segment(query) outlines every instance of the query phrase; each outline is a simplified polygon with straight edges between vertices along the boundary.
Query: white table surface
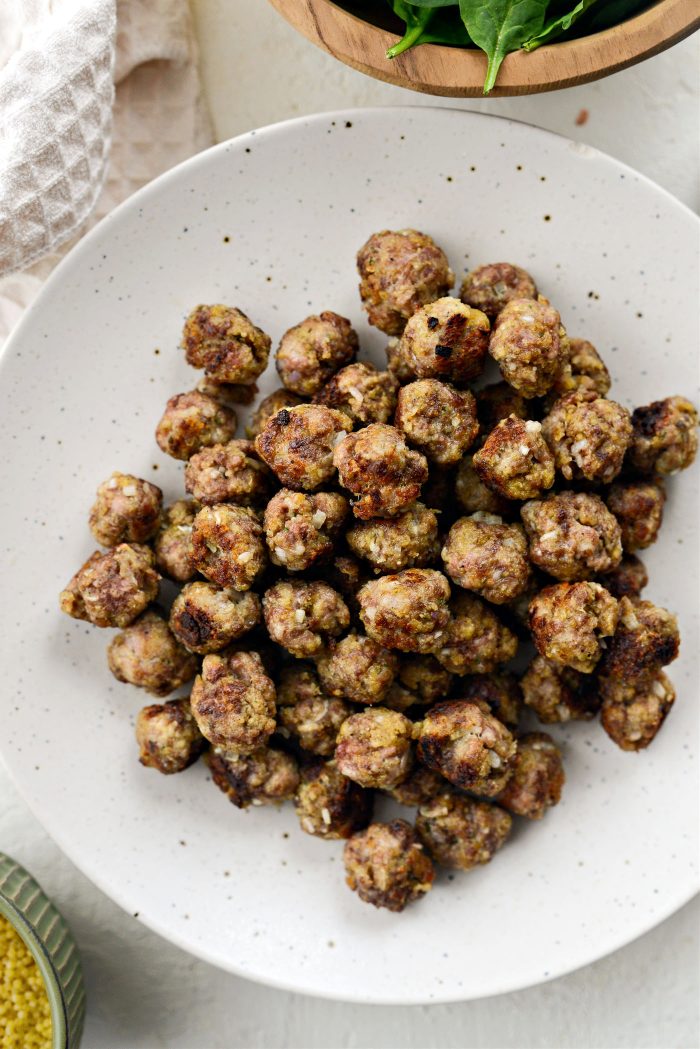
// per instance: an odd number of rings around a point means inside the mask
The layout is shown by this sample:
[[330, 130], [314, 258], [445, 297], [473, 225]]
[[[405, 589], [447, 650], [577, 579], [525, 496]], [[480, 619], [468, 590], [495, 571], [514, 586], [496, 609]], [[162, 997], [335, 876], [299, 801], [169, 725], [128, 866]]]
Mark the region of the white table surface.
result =
[[[540, 987], [502, 997], [458, 1005], [406, 1008], [349, 1006], [276, 991], [230, 976], [194, 959], [157, 937], [103, 896], [64, 857], [26, 807], [0, 765], [0, 846], [32, 871], [63, 910], [82, 948], [89, 1002], [86, 1049], [230, 1049], [327, 1049], [403, 1047], [410, 1049], [568, 1047], [575, 1049], [696, 1049], [700, 1043], [699, 952], [700, 902], [698, 898], [649, 934], [595, 965]], [[690, 206], [698, 210], [700, 58], [697, 37], [646, 63], [606, 80], [564, 92], [507, 100], [434, 100], [371, 80], [337, 63], [300, 38], [261, 0], [194, 0], [207, 94], [219, 139], [281, 119], [323, 109], [390, 104], [445, 104], [502, 114], [560, 132], [606, 150], [650, 176]], [[588, 122], [577, 127], [575, 121], [581, 110], [588, 110]]]

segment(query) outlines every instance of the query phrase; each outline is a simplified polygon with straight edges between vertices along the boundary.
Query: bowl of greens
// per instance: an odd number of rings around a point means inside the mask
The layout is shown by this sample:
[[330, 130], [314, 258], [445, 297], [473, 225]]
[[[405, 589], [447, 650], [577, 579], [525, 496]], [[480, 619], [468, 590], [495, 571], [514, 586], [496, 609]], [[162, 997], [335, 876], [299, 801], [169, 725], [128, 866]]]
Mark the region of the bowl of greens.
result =
[[562, 88], [601, 78], [653, 55], [674, 44], [700, 27], [700, 4], [685, 0], [458, 0], [304, 0], [270, 0], [277, 10], [301, 33], [345, 63], [379, 79], [425, 93], [457, 97], [528, 94]]

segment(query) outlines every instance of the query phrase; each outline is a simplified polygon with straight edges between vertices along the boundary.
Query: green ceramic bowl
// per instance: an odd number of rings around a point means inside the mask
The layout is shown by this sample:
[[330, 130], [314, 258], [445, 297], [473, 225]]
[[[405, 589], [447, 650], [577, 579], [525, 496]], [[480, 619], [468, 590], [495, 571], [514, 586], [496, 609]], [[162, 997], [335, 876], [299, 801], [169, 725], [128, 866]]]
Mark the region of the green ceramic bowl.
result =
[[76, 944], [64, 919], [29, 873], [8, 856], [0, 853], [0, 914], [9, 920], [30, 950], [41, 972], [49, 999], [53, 1026], [52, 1049], [78, 1049], [82, 1036], [85, 1014], [85, 995], [80, 958]]

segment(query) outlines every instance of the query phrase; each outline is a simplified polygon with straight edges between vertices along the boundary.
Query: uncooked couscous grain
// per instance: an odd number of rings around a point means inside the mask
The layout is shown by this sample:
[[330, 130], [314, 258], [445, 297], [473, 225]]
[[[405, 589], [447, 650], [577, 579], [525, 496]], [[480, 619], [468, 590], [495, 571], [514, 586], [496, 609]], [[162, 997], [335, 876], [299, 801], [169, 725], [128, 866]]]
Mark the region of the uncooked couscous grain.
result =
[[3, 1049], [50, 1049], [52, 1042], [52, 1024], [49, 1001], [41, 973], [29, 949], [7, 919], [0, 915], [0, 1044]]

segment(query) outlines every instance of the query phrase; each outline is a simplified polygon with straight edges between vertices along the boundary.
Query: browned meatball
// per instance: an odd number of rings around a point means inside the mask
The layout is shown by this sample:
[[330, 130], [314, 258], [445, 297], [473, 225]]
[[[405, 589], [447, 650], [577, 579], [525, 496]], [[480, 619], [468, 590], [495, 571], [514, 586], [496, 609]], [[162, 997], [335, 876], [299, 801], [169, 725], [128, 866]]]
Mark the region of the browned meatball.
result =
[[240, 405], [247, 406], [253, 403], [259, 392], [258, 387], [255, 383], [243, 384], [222, 382], [206, 374], [198, 381], [196, 389], [227, 405]]
[[250, 588], [266, 566], [267, 560], [260, 522], [253, 509], [225, 504], [203, 507], [196, 516], [192, 528], [192, 537], [193, 560], [199, 572], [223, 588], [231, 588], [242, 591]]
[[299, 783], [299, 773], [296, 760], [289, 754], [272, 748], [262, 747], [248, 754], [216, 747], [207, 751], [205, 759], [209, 766], [214, 784], [224, 793], [235, 806], [242, 809], [252, 805], [256, 806], [279, 803], [293, 798]]
[[278, 388], [261, 400], [250, 419], [246, 429], [246, 434], [250, 440], [254, 440], [263, 430], [268, 421], [284, 409], [295, 407], [302, 403], [302, 398], [287, 389]]
[[381, 707], [370, 707], [365, 710], [353, 715], [343, 722], [338, 733], [335, 760], [339, 769], [343, 774], [364, 788], [392, 788], [404, 780], [409, 773], [413, 763], [412, 749], [413, 723], [401, 713]]
[[132, 684], [160, 697], [167, 695], [194, 677], [198, 669], [198, 661], [176, 640], [164, 619], [154, 612], [148, 611], [114, 638], [109, 645], [107, 654], [109, 669], [119, 681]]
[[423, 567], [436, 559], [439, 553], [437, 514], [418, 501], [407, 508], [404, 512], [392, 518], [375, 518], [365, 521], [357, 521], [346, 531], [346, 540], [352, 552], [370, 562], [375, 572], [397, 571], [411, 567]]
[[140, 751], [139, 759], [141, 764], [167, 774], [179, 773], [195, 762], [208, 744], [199, 730], [187, 700], [177, 700], [161, 704], [154, 704], [143, 708], [138, 714], [136, 724], [136, 738]]
[[578, 389], [586, 389], [594, 391], [599, 397], [605, 397], [611, 388], [611, 379], [607, 367], [592, 344], [586, 340], [569, 338], [569, 355], [556, 378], [548, 396], [556, 398]]
[[446, 868], [468, 870], [482, 864], [488, 863], [504, 843], [510, 833], [512, 822], [510, 815], [498, 806], [447, 791], [443, 791], [420, 806], [416, 818], [416, 832], [435, 862]]
[[267, 365], [271, 343], [270, 337], [253, 324], [246, 315], [236, 308], [218, 305], [199, 305], [190, 313], [185, 322], [181, 346], [185, 351], [187, 362], [194, 367], [205, 369], [206, 373], [222, 383], [251, 384], [264, 370]]
[[399, 669], [399, 657], [365, 635], [351, 634], [337, 642], [331, 642], [328, 648], [317, 661], [317, 669], [322, 686], [327, 694], [344, 698], [353, 702], [368, 705], [382, 703]]
[[124, 628], [132, 623], [146, 608], [158, 593], [159, 577], [154, 568], [154, 555], [151, 549], [142, 545], [123, 543], [97, 558], [92, 557], [78, 573], [76, 584], [85, 613], [85, 617], [96, 626]]
[[533, 563], [556, 579], [567, 581], [583, 580], [595, 573], [604, 573], [618, 566], [622, 556], [621, 532], [617, 521], [597, 495], [566, 491], [539, 501], [529, 501], [521, 508], [521, 515], [529, 541], [529, 556]]
[[504, 379], [526, 398], [541, 396], [549, 390], [568, 355], [568, 340], [558, 312], [545, 299], [522, 298], [509, 300], [496, 319], [489, 344], [489, 353], [499, 363]]
[[600, 698], [597, 683], [589, 677], [569, 667], [561, 666], [551, 662], [537, 654], [533, 659], [520, 681], [523, 698], [526, 705], [534, 711], [540, 721], [546, 724], [561, 723], [571, 720], [588, 720], [595, 716], [600, 706]]
[[402, 572], [382, 577], [365, 584], [359, 592], [360, 615], [368, 635], [386, 647], [408, 652], [429, 653], [444, 643], [445, 633], [450, 617], [448, 606], [450, 587], [446, 577], [439, 572], [427, 569], [408, 569]]
[[663, 608], [656, 606], [651, 601], [622, 597], [619, 603], [619, 619], [614, 635], [607, 645], [600, 667], [604, 676], [627, 682], [640, 677], [668, 664], [677, 658], [680, 642], [677, 619], [675, 615]]
[[327, 694], [323, 691], [316, 672], [311, 666], [295, 663], [282, 670], [277, 691], [278, 715], [281, 734], [295, 737], [304, 751], [327, 758], [334, 753], [338, 731], [343, 722], [353, 713], [353, 709], [341, 699]]
[[391, 338], [385, 348], [385, 352], [387, 360], [387, 369], [396, 379], [401, 384], [409, 382], [415, 377], [410, 366], [404, 358], [400, 339], [396, 338]]
[[437, 795], [444, 793], [449, 787], [445, 779], [437, 773], [423, 765], [417, 764], [406, 780], [394, 787], [384, 792], [394, 799], [400, 805], [411, 807], [417, 807], [428, 803]]
[[468, 513], [484, 512], [502, 515], [509, 513], [509, 502], [484, 484], [476, 471], [473, 461], [473, 456], [467, 455], [459, 463], [455, 477], [454, 486], [454, 493], [461, 508]]
[[559, 583], [545, 588], [530, 603], [530, 626], [535, 644], [540, 654], [556, 664], [571, 667], [584, 673], [592, 673], [602, 653], [601, 641], [615, 633], [619, 614], [618, 603], [602, 585], [591, 582]]
[[556, 465], [566, 479], [581, 478], [600, 483], [609, 483], [619, 472], [632, 435], [629, 411], [615, 402], [599, 397], [593, 390], [579, 389], [557, 400], [542, 424], [542, 432], [554, 456]]
[[492, 603], [502, 604], [512, 600], [527, 589], [530, 579], [530, 571], [527, 555], [527, 544], [523, 528], [517, 524], [505, 524], [500, 517], [479, 513], [468, 517], [460, 518], [451, 528], [441, 553], [446, 572], [450, 579], [461, 587], [477, 592]]
[[372, 816], [372, 793], [364, 789], [341, 773], [334, 762], [315, 761], [301, 768], [301, 780], [295, 797], [295, 806], [300, 825], [306, 833], [329, 840], [345, 839], [367, 826]]
[[398, 379], [389, 371], [379, 371], [370, 363], [358, 362], [341, 369], [315, 396], [315, 401], [332, 408], [339, 409], [351, 419], [355, 427], [375, 423], [388, 423], [395, 412], [399, 384]]
[[233, 589], [221, 589], [209, 582], [194, 582], [185, 586], [175, 599], [170, 612], [170, 628], [177, 639], [189, 650], [201, 654], [207, 654], [221, 650], [250, 631], [260, 622], [262, 615], [261, 601], [257, 595], [249, 591], [241, 593]]
[[410, 824], [401, 819], [396, 819], [387, 824], [374, 823], [349, 839], [345, 846], [344, 857], [347, 884], [364, 902], [395, 912], [402, 912], [408, 904], [419, 899], [430, 890], [434, 877], [434, 868]]
[[522, 708], [522, 695], [519, 682], [513, 673], [501, 673], [479, 674], [467, 679], [460, 689], [460, 699], [478, 703], [486, 703], [493, 716], [510, 728], [517, 728]]
[[276, 368], [284, 386], [301, 396], [310, 397], [319, 391], [338, 370], [352, 361], [358, 352], [358, 336], [347, 319], [331, 311], [325, 311], [318, 315], [312, 315], [287, 331], [283, 335], [276, 353]]
[[555, 477], [554, 457], [542, 435], [542, 426], [538, 421], [520, 419], [512, 415], [499, 423], [491, 432], [481, 448], [473, 456], [473, 466], [483, 483], [504, 498], [521, 500], [536, 498], [545, 490], [552, 487]]
[[398, 352], [406, 367], [418, 378], [440, 378], [458, 383], [466, 382], [479, 376], [483, 370], [487, 353], [490, 325], [487, 317], [481, 312], [463, 304], [456, 298], [447, 297], [438, 299], [423, 307], [410, 318], [402, 335]]
[[373, 234], [357, 253], [357, 266], [361, 281], [359, 287], [360, 295], [370, 323], [389, 335], [400, 335], [409, 317], [424, 304], [444, 295], [454, 283], [454, 277], [444, 253], [428, 235], [409, 229], [398, 231], [384, 231]]
[[184, 499], [177, 501], [167, 508], [162, 515], [160, 529], [154, 540], [154, 546], [157, 568], [164, 575], [178, 582], [187, 582], [194, 578], [197, 573], [193, 558], [191, 534], [194, 520], [201, 507], [197, 501]]
[[621, 529], [622, 547], [628, 552], [649, 547], [656, 539], [662, 523], [664, 505], [666, 496], [662, 485], [651, 481], [633, 482], [612, 484], [607, 496], [607, 504], [617, 520]]
[[601, 723], [608, 736], [624, 751], [637, 751], [647, 747], [652, 742], [662, 725], [675, 699], [675, 691], [668, 677], [661, 671], [657, 671], [629, 680], [614, 678], [606, 683], [601, 714]]
[[207, 505], [229, 502], [247, 506], [254, 506], [264, 502], [269, 497], [270, 485], [270, 475], [266, 466], [257, 457], [253, 443], [246, 440], [234, 440], [224, 444], [204, 449], [192, 456], [185, 468], [185, 490], [201, 503]]
[[156, 486], [131, 475], [114, 472], [97, 490], [97, 499], [90, 511], [89, 526], [96, 541], [104, 546], [112, 547], [122, 542], [142, 543], [151, 538], [158, 529], [162, 504], [162, 490]]
[[524, 634], [529, 641], [529, 603], [549, 580], [538, 569], [533, 568], [527, 588], [517, 597], [512, 601], [507, 603], [504, 608], [514, 620], [513, 627], [520, 635]]
[[498, 799], [500, 805], [517, 815], [532, 819], [541, 819], [548, 808], [559, 803], [565, 779], [561, 753], [552, 738], [547, 733], [533, 732], [520, 737], [512, 775], [505, 789]]
[[477, 413], [482, 436], [486, 436], [503, 420], [513, 415], [517, 418], [527, 420], [530, 406], [526, 398], [505, 381], [500, 381], [485, 386], [476, 392], [477, 408]]
[[506, 727], [489, 713], [486, 705], [463, 700], [450, 700], [435, 705], [428, 710], [420, 727], [418, 746], [418, 758], [430, 768], [437, 771], [457, 787], [492, 798], [504, 788], [511, 774], [517, 748], [514, 738]]
[[514, 299], [537, 299], [537, 289], [533, 278], [523, 269], [509, 263], [484, 264], [474, 269], [465, 276], [460, 289], [460, 297], [462, 301], [486, 314], [492, 322], [507, 303]]
[[450, 691], [453, 681], [453, 675], [443, 668], [433, 656], [427, 655], [403, 656], [400, 661], [398, 676], [399, 682], [414, 694], [418, 703], [430, 704], [445, 698]]
[[412, 692], [397, 681], [395, 681], [389, 689], [383, 702], [383, 705], [390, 710], [396, 711], [402, 714], [408, 714], [412, 713], [412, 709], [421, 703], [416, 693]]
[[281, 645], [297, 658], [309, 658], [319, 654], [330, 638], [338, 636], [348, 627], [350, 620], [349, 610], [339, 594], [323, 582], [280, 581], [266, 592], [263, 599], [263, 610], [266, 626], [272, 640]]
[[269, 419], [255, 441], [256, 450], [285, 486], [295, 489], [313, 490], [331, 478], [334, 472], [333, 451], [336, 446], [346, 435], [350, 427], [350, 420], [342, 413], [324, 406], [303, 404], [293, 408], [280, 410], [277, 414]]
[[73, 576], [59, 595], [59, 606], [61, 611], [75, 619], [84, 620], [90, 620], [80, 591], [79, 581], [81, 573], [101, 560], [104, 554], [98, 550], [93, 552]]
[[637, 598], [648, 583], [648, 575], [645, 567], [641, 560], [634, 555], [625, 556], [615, 570], [606, 573], [604, 577], [597, 580], [605, 586], [613, 596], [619, 599], [624, 596]]
[[352, 557], [345, 555], [338, 555], [328, 564], [323, 565], [318, 569], [324, 580], [342, 595], [346, 602], [353, 610], [357, 609], [357, 593], [362, 585], [365, 578], [362, 566]]
[[265, 508], [264, 519], [265, 535], [271, 561], [286, 568], [289, 572], [302, 571], [330, 557], [333, 552], [334, 541], [348, 512], [348, 501], [338, 493], [317, 492], [311, 495], [297, 492], [285, 488], [276, 493]]
[[450, 467], [442, 467], [432, 463], [429, 467], [428, 479], [423, 486], [421, 493], [421, 502], [431, 510], [450, 513], [454, 511], [454, 470]]
[[458, 592], [451, 604], [452, 618], [435, 653], [438, 660], [451, 673], [462, 675], [493, 672], [499, 664], [507, 662], [515, 655], [518, 645], [517, 637], [503, 624], [493, 610], [479, 598], [466, 592]]
[[[292, 707], [302, 702], [319, 700], [328, 698], [322, 689], [314, 663], [298, 661], [293, 661], [282, 668], [277, 687], [277, 705]], [[348, 708], [351, 714], [352, 710]]]
[[333, 453], [333, 462], [338, 470], [341, 485], [353, 493], [353, 513], [362, 519], [394, 516], [400, 513], [419, 496], [421, 487], [428, 477], [427, 463], [423, 455], [408, 448], [400, 432], [393, 426], [376, 423], [363, 428], [339, 441]]
[[252, 652], [233, 652], [225, 655], [207, 655], [203, 661], [200, 675], [195, 680], [190, 699], [193, 713], [202, 733], [212, 744], [248, 755], [265, 744], [275, 729], [275, 687], [264, 671], [260, 655]]
[[417, 708], [423, 703], [418, 693], [412, 691], [405, 687], [401, 682], [397, 680], [391, 686], [383, 703], [388, 709], [397, 711], [414, 719], [420, 716]]
[[237, 425], [237, 417], [234, 411], [213, 398], [197, 391], [192, 391], [172, 396], [167, 403], [165, 411], [156, 428], [155, 436], [160, 449], [177, 460], [187, 460], [197, 452], [204, 448], [228, 442], [234, 437]]
[[632, 416], [633, 435], [629, 455], [632, 466], [644, 473], [672, 474], [691, 465], [695, 458], [698, 446], [698, 414], [693, 404], [683, 397], [675, 396], [635, 409]]
[[476, 400], [470, 391], [461, 392], [451, 385], [435, 379], [422, 379], [403, 387], [399, 392], [395, 423], [398, 429], [432, 461], [441, 465], [449, 465], [457, 462], [476, 438], [479, 428], [476, 416]]

